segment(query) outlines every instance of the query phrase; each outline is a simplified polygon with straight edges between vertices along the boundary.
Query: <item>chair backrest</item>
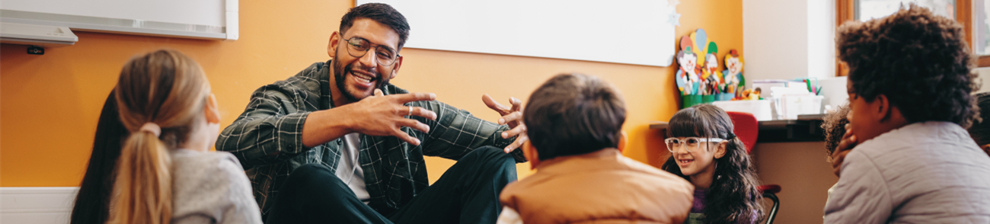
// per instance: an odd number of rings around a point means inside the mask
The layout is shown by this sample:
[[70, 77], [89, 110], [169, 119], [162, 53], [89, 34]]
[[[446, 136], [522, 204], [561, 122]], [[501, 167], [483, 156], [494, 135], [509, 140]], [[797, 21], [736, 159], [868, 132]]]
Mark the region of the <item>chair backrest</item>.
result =
[[750, 153], [754, 146], [755, 146], [758, 135], [758, 126], [759, 124], [754, 115], [750, 113], [733, 111], [726, 111], [732, 121], [734, 126], [734, 130], [733, 131], [738, 138], [743, 142], [746, 147], [747, 153]]

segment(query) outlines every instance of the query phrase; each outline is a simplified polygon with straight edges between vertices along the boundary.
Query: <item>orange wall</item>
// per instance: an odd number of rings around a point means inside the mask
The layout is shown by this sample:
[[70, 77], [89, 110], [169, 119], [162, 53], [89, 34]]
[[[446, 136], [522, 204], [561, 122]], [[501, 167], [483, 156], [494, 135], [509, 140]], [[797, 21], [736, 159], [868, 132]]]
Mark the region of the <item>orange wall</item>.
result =
[[[250, 93], [262, 85], [289, 77], [313, 62], [328, 60], [325, 50], [328, 37], [338, 26], [340, 17], [354, 4], [350, 1], [322, 1], [309, 0], [277, 2], [242, 1], [240, 5], [240, 39], [236, 41], [218, 41], [77, 32], [80, 41], [73, 46], [46, 49], [46, 55], [27, 55], [25, 46], [4, 44], [0, 49], [0, 186], [76, 186], [81, 181], [91, 150], [96, 123], [103, 101], [115, 83], [120, 68], [130, 57], [161, 48], [177, 49], [196, 59], [207, 73], [221, 107], [224, 126], [232, 122], [247, 104]], [[551, 76], [563, 72], [578, 72], [600, 76], [623, 91], [629, 112], [624, 130], [630, 135], [626, 156], [658, 166], [665, 155], [648, 149], [663, 149], [656, 131], [647, 128], [651, 120], [667, 120], [677, 109], [677, 99], [673, 81], [674, 68], [525, 57], [410, 49], [404, 49], [404, 65], [394, 83], [411, 91], [436, 93], [440, 100], [469, 111], [486, 120], [497, 120], [497, 114], [486, 108], [479, 98], [486, 93], [504, 102], [511, 96], [525, 99], [534, 88]], [[682, 2], [677, 8], [682, 15], [676, 34], [683, 35], [697, 28], [704, 28], [721, 49], [742, 49], [742, 6], [740, 0], [696, 0]], [[428, 157], [430, 179], [435, 181], [453, 161]], [[521, 177], [528, 174], [528, 165], [520, 164]], [[414, 39], [416, 24], [411, 24]], [[596, 27], [588, 27], [590, 33]]]

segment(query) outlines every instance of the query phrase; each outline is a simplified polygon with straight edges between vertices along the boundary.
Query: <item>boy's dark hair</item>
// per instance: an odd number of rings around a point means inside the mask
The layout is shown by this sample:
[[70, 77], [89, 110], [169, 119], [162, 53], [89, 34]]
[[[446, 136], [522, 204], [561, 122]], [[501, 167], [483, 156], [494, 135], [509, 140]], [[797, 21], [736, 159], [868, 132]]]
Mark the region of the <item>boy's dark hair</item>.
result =
[[838, 106], [834, 112], [826, 114], [823, 118], [823, 122], [821, 126], [823, 130], [825, 138], [825, 147], [827, 151], [827, 155], [831, 155], [836, 149], [841, 140], [842, 136], [846, 133], [845, 125], [849, 123], [847, 116], [850, 111], [850, 107], [847, 105]]
[[621, 129], [626, 117], [626, 111], [624, 102], [620, 94], [610, 85], [597, 77], [580, 74], [561, 74], [551, 78], [532, 93], [523, 113], [523, 117], [531, 143], [536, 148], [540, 160], [546, 160], [561, 156], [582, 154], [612, 147], [617, 147], [621, 138]]
[[970, 71], [973, 66], [973, 57], [969, 51], [962, 26], [951, 19], [934, 15], [927, 9], [911, 4], [907, 9], [902, 8], [897, 12], [890, 16], [865, 22], [849, 22], [838, 28], [837, 45], [840, 60], [848, 64], [851, 86], [850, 93], [854, 93], [870, 102], [880, 95], [885, 95], [892, 106], [898, 108], [908, 122], [939, 121], [949, 121], [967, 128], [978, 113], [978, 108], [974, 108], [971, 94], [977, 86], [973, 81], [976, 75]]
[[[980, 122], [976, 122], [967, 130], [976, 143], [981, 146], [985, 145], [990, 144], [990, 114], [986, 113], [981, 113], [980, 117], [982, 121]], [[977, 106], [981, 109], [990, 109], [990, 92], [984, 92], [976, 95]]]
[[339, 29], [341, 37], [350, 28], [351, 28], [355, 19], [360, 18], [368, 18], [380, 23], [389, 27], [399, 35], [399, 39], [397, 52], [401, 50], [408, 36], [410, 28], [405, 17], [391, 6], [383, 3], [366, 3], [353, 8], [342, 17]]

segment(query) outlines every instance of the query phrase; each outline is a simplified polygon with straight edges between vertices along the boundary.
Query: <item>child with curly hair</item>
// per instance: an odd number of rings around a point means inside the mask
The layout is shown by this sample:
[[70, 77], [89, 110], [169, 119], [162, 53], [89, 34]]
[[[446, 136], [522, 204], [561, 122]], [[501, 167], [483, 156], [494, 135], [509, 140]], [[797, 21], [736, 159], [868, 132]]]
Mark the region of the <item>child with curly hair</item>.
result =
[[[981, 118], [982, 122], [977, 122], [973, 124], [974, 125], [967, 130], [976, 143], [990, 156], [990, 113], [981, 113]], [[977, 99], [977, 104], [981, 111], [986, 110], [990, 110], [990, 92], [985, 92], [976, 95]]]
[[[850, 109], [847, 103], [839, 106], [835, 111], [830, 112], [823, 117], [823, 121], [821, 125], [825, 138], [826, 158], [826, 162], [832, 163], [838, 161], [833, 161], [832, 155], [839, 151], [838, 148], [843, 136], [847, 133], [847, 129], [849, 125], [849, 121], [847, 118]], [[830, 199], [835, 185], [834, 185], [827, 190], [828, 196], [826, 202]]]
[[756, 187], [759, 185], [754, 168], [745, 146], [733, 132], [733, 124], [727, 113], [719, 107], [708, 104], [702, 104], [680, 110], [670, 119], [667, 133], [670, 137], [664, 140], [672, 154], [661, 168], [689, 181], [695, 186], [694, 201], [687, 223], [730, 223], [745, 224], [756, 223], [763, 214], [763, 209], [759, 202], [762, 198]]
[[838, 161], [837, 172], [839, 179], [825, 208], [825, 223], [990, 223], [990, 160], [965, 130], [979, 113], [971, 94], [974, 90], [973, 57], [969, 51], [961, 25], [950, 19], [933, 15], [931, 11], [912, 4], [887, 17], [863, 22], [851, 22], [839, 27], [837, 34], [838, 59], [849, 66], [847, 87], [851, 111], [847, 117], [851, 125], [840, 142], [834, 161]]

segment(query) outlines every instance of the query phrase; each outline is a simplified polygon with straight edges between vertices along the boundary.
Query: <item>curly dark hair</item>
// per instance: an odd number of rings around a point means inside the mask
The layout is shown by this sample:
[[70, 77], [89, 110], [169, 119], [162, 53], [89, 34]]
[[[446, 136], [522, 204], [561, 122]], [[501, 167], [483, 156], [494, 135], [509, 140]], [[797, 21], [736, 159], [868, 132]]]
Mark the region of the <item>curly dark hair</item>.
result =
[[607, 148], [617, 148], [621, 138], [621, 129], [626, 117], [626, 110], [624, 101], [619, 92], [610, 84], [594, 76], [573, 73], [556, 75], [544, 83], [531, 94], [523, 112], [523, 120], [527, 127], [527, 133], [532, 144], [536, 148], [540, 160], [547, 160], [561, 156], [585, 154]]
[[854, 93], [870, 102], [880, 95], [885, 95], [893, 107], [898, 108], [908, 122], [939, 121], [949, 121], [967, 128], [979, 113], [970, 94], [979, 87], [973, 81], [977, 76], [972, 72], [974, 56], [970, 53], [965, 37], [962, 26], [951, 19], [934, 15], [927, 9], [911, 4], [907, 9], [903, 8], [890, 16], [865, 22], [848, 22], [839, 27], [837, 37], [838, 58], [849, 66], [850, 93]]
[[396, 51], [400, 51], [404, 45], [409, 34], [410, 27], [405, 17], [395, 9], [389, 5], [382, 3], [366, 3], [350, 9], [342, 18], [339, 27], [339, 31], [341, 36], [350, 28], [352, 27], [355, 19], [360, 18], [368, 18], [387, 26], [397, 33], [400, 37]]
[[845, 125], [849, 123], [847, 116], [850, 111], [850, 107], [847, 105], [841, 105], [834, 111], [825, 115], [823, 118], [823, 122], [821, 126], [823, 130], [825, 138], [825, 146], [827, 155], [831, 155], [836, 149], [842, 137], [846, 132]]
[[[759, 182], [752, 162], [744, 144], [734, 134], [732, 121], [724, 110], [716, 106], [708, 104], [701, 104], [680, 110], [670, 119], [666, 135], [673, 137], [699, 137], [728, 139], [725, 155], [715, 160], [716, 165], [711, 186], [705, 197], [704, 214], [706, 223], [755, 223], [761, 221], [764, 214], [763, 208], [760, 202], [762, 196], [757, 189]], [[662, 169], [690, 181], [688, 176], [683, 175], [673, 156], [670, 156], [667, 161], [663, 164]]]
[[[980, 117], [981, 117], [982, 122], [975, 122], [968, 130], [971, 136], [977, 144], [981, 146], [985, 145], [990, 144], [990, 122], [988, 122], [990, 118], [990, 114], [985, 113], [981, 113]], [[976, 95], [977, 106], [981, 109], [990, 109], [990, 92], [985, 92]]]

